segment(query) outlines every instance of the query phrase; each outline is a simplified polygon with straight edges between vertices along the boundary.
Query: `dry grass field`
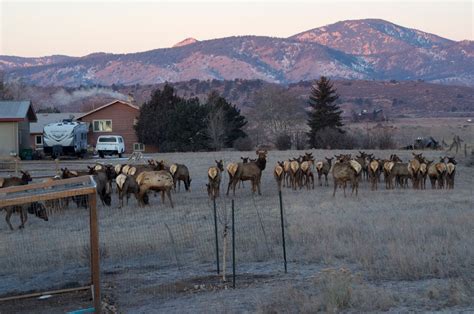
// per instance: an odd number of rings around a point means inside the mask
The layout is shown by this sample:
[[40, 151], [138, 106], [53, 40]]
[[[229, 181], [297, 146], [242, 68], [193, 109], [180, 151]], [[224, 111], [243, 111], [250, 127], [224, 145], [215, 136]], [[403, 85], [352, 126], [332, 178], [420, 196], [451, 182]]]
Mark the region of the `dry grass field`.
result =
[[[333, 199], [331, 176], [329, 187], [316, 185], [314, 190], [282, 190], [287, 238], [288, 274], [284, 274], [277, 189], [272, 173], [276, 161], [299, 155], [301, 151], [270, 151], [267, 166], [262, 178], [262, 196], [253, 196], [247, 182], [243, 188], [237, 189], [235, 198], [237, 281], [236, 289], [215, 275], [214, 223], [212, 205], [206, 193], [207, 169], [218, 158], [226, 162], [240, 160], [240, 156], [254, 156], [255, 152], [178, 153], [157, 155], [152, 157], [187, 164], [192, 178], [191, 191], [172, 193], [176, 208], [161, 203], [160, 198], [151, 196], [149, 206], [140, 208], [132, 195], [128, 206], [119, 209], [115, 192], [111, 208], [99, 205], [103, 300], [120, 312], [146, 313], [155, 312], [240, 312], [283, 313], [326, 311], [474, 311], [474, 211], [473, 200], [474, 168], [466, 166], [466, 162], [460, 155], [454, 190], [422, 190], [404, 189], [386, 190], [383, 181], [377, 191], [371, 191], [368, 182], [361, 182], [358, 196], [345, 196], [339, 191]], [[30, 215], [25, 229], [10, 231], [5, 223], [0, 223], [0, 295], [85, 284], [88, 279], [88, 211], [74, 207], [51, 214], [48, 223]], [[0, 303], [0, 313], [23, 312], [62, 312], [83, 306], [84, 298], [77, 298], [65, 304], [58, 296], [47, 300]], [[224, 195], [228, 179], [225, 173], [217, 203], [219, 220], [219, 243], [222, 255], [224, 223], [230, 221], [231, 198]], [[313, 150], [317, 159], [343, 152]], [[229, 230], [227, 275], [231, 275], [230, 234]], [[425, 156], [438, 159], [444, 152], [426, 151]], [[373, 151], [376, 156], [388, 157], [393, 151]], [[406, 162], [412, 152], [396, 151]], [[20, 219], [15, 216], [12, 223], [17, 227]]]

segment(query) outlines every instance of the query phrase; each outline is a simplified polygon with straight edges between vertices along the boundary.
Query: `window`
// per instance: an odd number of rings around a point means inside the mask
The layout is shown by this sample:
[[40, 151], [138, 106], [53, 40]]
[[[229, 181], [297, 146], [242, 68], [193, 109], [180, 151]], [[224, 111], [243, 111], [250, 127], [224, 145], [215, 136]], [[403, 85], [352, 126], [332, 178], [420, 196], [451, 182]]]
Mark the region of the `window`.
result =
[[112, 120], [93, 120], [93, 131], [96, 132], [112, 132]]
[[41, 135], [35, 135], [35, 142], [36, 146], [42, 146], [43, 144], [43, 136]]
[[142, 143], [134, 143], [133, 148], [134, 151], [138, 151], [143, 152], [145, 149], [145, 145]]
[[118, 138], [114, 137], [105, 137], [101, 136], [100, 138], [99, 136], [98, 142], [103, 143], [114, 143], [118, 142], [115, 140]]
[[119, 143], [123, 143], [123, 139], [121, 137], [117, 138], [119, 139]]

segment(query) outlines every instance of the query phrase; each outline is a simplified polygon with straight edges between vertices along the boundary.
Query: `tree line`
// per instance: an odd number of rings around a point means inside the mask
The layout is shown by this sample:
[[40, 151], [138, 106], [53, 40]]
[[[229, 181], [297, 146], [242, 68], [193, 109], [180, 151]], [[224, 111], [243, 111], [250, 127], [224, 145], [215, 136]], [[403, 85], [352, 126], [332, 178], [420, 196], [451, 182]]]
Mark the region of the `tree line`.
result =
[[241, 114], [239, 109], [216, 92], [211, 92], [203, 104], [198, 98], [185, 98], [178, 96], [175, 89], [168, 83], [162, 89], [158, 89], [153, 92], [150, 100], [144, 103], [140, 110], [135, 129], [139, 141], [145, 144], [158, 146], [162, 152], [181, 151], [195, 151], [216, 150], [233, 147], [237, 140], [248, 137], [244, 129], [247, 123], [246, 118]]

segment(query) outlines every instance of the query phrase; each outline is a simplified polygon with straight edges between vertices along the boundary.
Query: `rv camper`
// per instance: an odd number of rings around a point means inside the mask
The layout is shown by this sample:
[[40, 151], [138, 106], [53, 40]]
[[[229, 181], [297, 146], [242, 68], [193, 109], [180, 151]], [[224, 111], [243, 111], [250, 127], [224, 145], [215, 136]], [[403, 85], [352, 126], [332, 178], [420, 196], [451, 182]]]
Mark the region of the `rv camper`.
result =
[[45, 155], [50, 155], [55, 158], [61, 155], [72, 155], [83, 156], [87, 151], [87, 139], [88, 127], [87, 123], [75, 121], [68, 119], [61, 122], [52, 123], [45, 125], [43, 132], [43, 147]]

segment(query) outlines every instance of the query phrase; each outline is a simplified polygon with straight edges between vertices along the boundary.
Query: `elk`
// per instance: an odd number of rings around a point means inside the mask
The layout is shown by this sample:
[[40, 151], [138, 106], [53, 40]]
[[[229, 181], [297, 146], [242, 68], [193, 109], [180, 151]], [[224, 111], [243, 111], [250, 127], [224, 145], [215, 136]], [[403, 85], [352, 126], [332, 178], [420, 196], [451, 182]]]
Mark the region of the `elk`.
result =
[[445, 162], [446, 157], [441, 157], [440, 160], [441, 161], [437, 163], [433, 166], [436, 168], [437, 176], [436, 182], [437, 180], [438, 182], [438, 187], [439, 189], [443, 189], [445, 185], [447, 169], [447, 166]]
[[[102, 203], [102, 205], [110, 206], [111, 204], [111, 196], [112, 192], [111, 179], [108, 173], [104, 171], [102, 171], [93, 176], [96, 182], [96, 189], [100, 199]], [[76, 200], [77, 207], [81, 204], [81, 205], [87, 208], [87, 204], [84, 204], [85, 200], [80, 199], [82, 200]]]
[[0, 188], [3, 188], [12, 186], [25, 185], [32, 181], [31, 175], [30, 175], [28, 171], [21, 171], [22, 176], [21, 177], [21, 178], [16, 177], [0, 178]]
[[371, 157], [368, 164], [368, 172], [369, 178], [371, 182], [371, 189], [373, 190], [377, 190], [378, 176], [380, 172], [380, 162], [372, 157]]
[[395, 163], [391, 170], [390, 175], [390, 180], [394, 180], [392, 179], [395, 178], [395, 186], [401, 186], [399, 187], [404, 188], [408, 187], [408, 178], [411, 178], [410, 173], [408, 169], [409, 166], [408, 163], [404, 163], [398, 162], [399, 163]]
[[283, 162], [284, 166], [284, 180], [283, 185], [287, 187], [290, 187], [291, 174], [291, 170], [290, 167], [291, 161], [290, 160], [286, 160]]
[[332, 168], [332, 174], [334, 181], [334, 186], [333, 197], [335, 197], [336, 191], [338, 186], [343, 188], [344, 192], [344, 197], [346, 197], [346, 188], [347, 182], [351, 182], [352, 188], [352, 194], [355, 192], [357, 197], [358, 193], [358, 174], [349, 160], [345, 158], [341, 158], [335, 163]]
[[6, 211], [6, 216], [5, 218], [7, 223], [11, 230], [14, 230], [10, 220], [13, 213], [17, 212], [20, 216], [21, 222], [19, 229], [23, 229], [27, 220], [27, 214], [33, 214], [37, 217], [45, 221], [48, 221], [48, 217], [47, 212], [45, 207], [42, 203], [36, 202], [26, 204], [9, 206], [4, 208]]
[[176, 183], [178, 183], [178, 190], [180, 191], [181, 180], [182, 181], [183, 181], [185, 188], [186, 191], [189, 191], [190, 189], [191, 180], [188, 168], [183, 164], [172, 164], [170, 167], [170, 172], [173, 177], [174, 183], [174, 190], [176, 190]]
[[363, 172], [363, 179], [364, 177], [367, 181], [369, 179], [367, 158], [372, 157], [373, 157], [370, 153], [370, 155], [364, 152], [359, 151], [359, 156], [356, 156], [355, 161], [357, 161], [361, 166], [361, 168]]
[[[130, 197], [130, 194], [134, 194], [138, 202], [139, 187], [134, 177], [130, 175], [119, 174], [115, 179], [118, 192], [119, 202], [120, 203], [119, 208], [123, 208], [123, 197], [126, 196], [126, 201], [128, 206], [128, 201]], [[144, 196], [144, 203], [148, 205], [148, 198], [146, 194]]]
[[230, 162], [226, 167], [229, 177], [229, 181], [227, 190], [226, 195], [229, 195], [229, 191], [238, 168], [239, 164], [238, 163]]
[[426, 181], [428, 174], [428, 170], [430, 166], [433, 161], [429, 161], [425, 159], [424, 159], [422, 163], [420, 165], [420, 172], [419, 170], [420, 178], [420, 187], [421, 189], [425, 189], [426, 187]]
[[316, 168], [318, 175], [318, 181], [320, 186], [322, 186], [322, 183], [321, 178], [323, 174], [325, 177], [325, 185], [328, 186], [328, 175], [330, 171], [332, 164], [332, 160], [335, 158], [329, 158], [325, 157], [326, 160], [324, 161], [320, 161], [316, 163]]
[[290, 178], [291, 186], [293, 190], [297, 190], [296, 189], [300, 182], [300, 177], [301, 173], [299, 159], [296, 159], [296, 158], [290, 161]]
[[76, 177], [81, 176], [89, 175], [90, 170], [84, 171], [78, 171], [70, 170], [66, 167], [67, 168], [61, 168], [61, 179], [65, 179], [72, 178]]
[[308, 190], [309, 188], [310, 190], [310, 183], [312, 187], [313, 190], [314, 188], [314, 176], [311, 170], [311, 162], [309, 161], [302, 161], [300, 164], [300, 173], [301, 175], [300, 180], [302, 181], [302, 185], [306, 186]]
[[412, 179], [413, 187], [415, 189], [419, 189], [420, 177], [420, 169], [421, 161], [423, 161], [423, 157], [422, 154], [418, 154], [412, 153], [414, 157], [415, 158], [411, 160], [408, 165], [408, 171]]
[[278, 191], [281, 191], [282, 183], [283, 180], [284, 182], [284, 162], [282, 161], [277, 161], [277, 164], [274, 169], [274, 176], [277, 183], [278, 189]]
[[456, 171], [456, 167], [457, 163], [454, 157], [446, 157], [448, 160], [446, 166], [446, 188], [449, 189], [453, 189], [454, 187], [454, 180]]
[[171, 196], [171, 190], [174, 184], [173, 178], [169, 172], [165, 170], [161, 170], [157, 171], [146, 171], [142, 172], [136, 177], [136, 181], [139, 187], [138, 200], [139, 205], [143, 206], [147, 204], [147, 196], [145, 196], [149, 190], [157, 191], [161, 191], [161, 198], [163, 205], [165, 200], [165, 194], [167, 195], [170, 202], [172, 208], [174, 208], [173, 202]]
[[262, 171], [266, 168], [266, 164], [267, 150], [257, 150], [256, 153], [258, 157], [255, 162], [243, 163], [238, 163], [237, 169], [233, 177], [231, 182], [233, 189], [233, 195], [235, 195], [235, 187], [239, 181], [245, 181], [250, 180], [252, 184], [252, 191], [254, 194], [257, 190], [259, 195], [261, 195], [260, 183], [261, 179]]
[[206, 185], [208, 190], [208, 194], [211, 199], [216, 199], [214, 198], [219, 197], [220, 191], [220, 184], [222, 175], [221, 174], [224, 170], [223, 162], [224, 161], [220, 160], [219, 161], [215, 160], [216, 166], [213, 166], [208, 169], [208, 184]]

